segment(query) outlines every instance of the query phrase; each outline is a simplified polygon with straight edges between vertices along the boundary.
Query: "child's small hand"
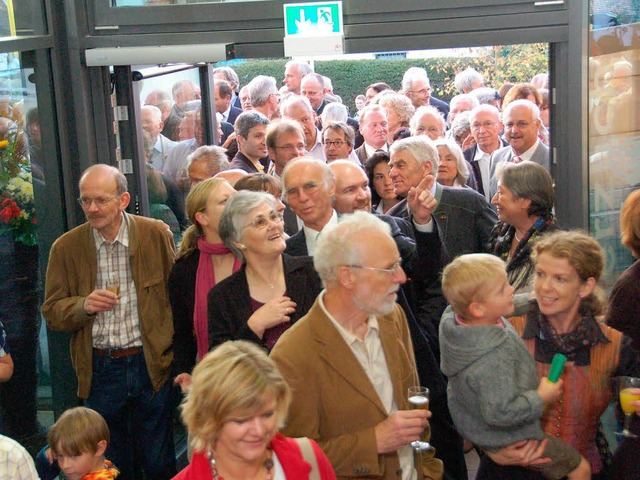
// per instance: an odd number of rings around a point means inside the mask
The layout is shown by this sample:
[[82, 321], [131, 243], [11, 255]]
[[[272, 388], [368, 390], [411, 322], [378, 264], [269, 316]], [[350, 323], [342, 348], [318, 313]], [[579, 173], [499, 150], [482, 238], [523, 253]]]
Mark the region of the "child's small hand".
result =
[[44, 453], [49, 462], [49, 464], [52, 464], [55, 460], [54, 454], [53, 453], [50, 447], [46, 449]]
[[547, 404], [552, 402], [558, 399], [562, 392], [562, 388], [563, 382], [561, 378], [555, 383], [551, 382], [545, 377], [543, 377], [540, 382], [537, 391], [541, 398], [543, 403]]

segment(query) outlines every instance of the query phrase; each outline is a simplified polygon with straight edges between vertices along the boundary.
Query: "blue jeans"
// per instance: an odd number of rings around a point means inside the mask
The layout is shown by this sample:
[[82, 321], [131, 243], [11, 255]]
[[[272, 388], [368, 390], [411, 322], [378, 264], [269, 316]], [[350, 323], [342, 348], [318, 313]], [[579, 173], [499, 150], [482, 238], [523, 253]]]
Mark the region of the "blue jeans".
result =
[[120, 480], [133, 480], [143, 470], [147, 480], [161, 480], [170, 479], [177, 474], [172, 428], [171, 387], [170, 379], [159, 391], [154, 392], [148, 374], [143, 353], [115, 359], [93, 355], [93, 372], [91, 390], [86, 405], [100, 413], [105, 419], [109, 427], [111, 436], [106, 455], [121, 471]]

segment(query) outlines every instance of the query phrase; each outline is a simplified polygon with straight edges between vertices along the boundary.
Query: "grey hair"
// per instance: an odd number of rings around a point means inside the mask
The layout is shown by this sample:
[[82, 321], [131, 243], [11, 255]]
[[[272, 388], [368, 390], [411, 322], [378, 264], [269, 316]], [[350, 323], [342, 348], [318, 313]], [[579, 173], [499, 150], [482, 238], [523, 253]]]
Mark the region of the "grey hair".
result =
[[326, 131], [331, 130], [336, 131], [340, 131], [344, 133], [346, 143], [350, 146], [354, 146], [355, 137], [355, 133], [352, 127], [344, 122], [334, 122], [336, 121], [326, 123], [322, 132], [322, 138], [324, 141], [324, 135]]
[[325, 83], [324, 84], [324, 79], [322, 75], [315, 73], [312, 72], [305, 75], [304, 78], [311, 78], [315, 79], [318, 84], [320, 85], [321, 89], [324, 89]]
[[209, 176], [212, 177], [219, 172], [227, 169], [230, 167], [230, 163], [226, 154], [226, 149], [219, 146], [213, 146], [205, 145], [198, 148], [187, 157], [188, 165], [197, 161], [202, 161], [206, 162], [207, 170], [209, 172]]
[[286, 201], [287, 188], [286, 185], [289, 172], [292, 168], [296, 168], [300, 165], [314, 165], [320, 168], [322, 172], [322, 180], [325, 187], [325, 191], [328, 191], [335, 182], [335, 177], [329, 165], [325, 162], [309, 156], [299, 157], [298, 158], [288, 162], [284, 169], [281, 177], [283, 188], [283, 197]]
[[218, 230], [223, 243], [229, 248], [244, 262], [244, 256], [242, 250], [235, 243], [241, 243], [244, 229], [246, 226], [246, 216], [251, 211], [265, 203], [269, 205], [272, 210], [276, 210], [277, 206], [275, 197], [268, 193], [260, 191], [240, 190], [228, 199], [221, 216]]
[[298, 72], [303, 76], [307, 75], [308, 74], [313, 73], [313, 69], [312, 68], [307, 62], [296, 60], [289, 60], [285, 65], [285, 69], [293, 66], [297, 67]]
[[246, 139], [248, 137], [250, 130], [256, 126], [261, 125], [268, 125], [270, 122], [265, 116], [258, 112], [253, 110], [242, 113], [238, 116], [234, 125], [236, 134]]
[[491, 113], [496, 117], [496, 121], [501, 121], [500, 116], [500, 112], [498, 108], [492, 105], [488, 104], [480, 104], [479, 106], [470, 111], [470, 119], [473, 123], [473, 119], [478, 113], [483, 112]]
[[422, 117], [429, 114], [437, 118], [440, 123], [443, 133], [446, 129], [446, 123], [444, 118], [442, 114], [435, 106], [429, 105], [423, 105], [416, 110], [410, 122], [410, 128], [413, 136], [414, 135], [418, 127], [419, 122]]
[[359, 113], [358, 119], [360, 126], [364, 125], [366, 123], [365, 120], [370, 113], [377, 112], [384, 114], [385, 117], [388, 117], [387, 111], [379, 105], [375, 104], [370, 104], [361, 109]]
[[388, 107], [395, 111], [395, 112], [398, 117], [401, 126], [408, 126], [411, 119], [415, 112], [415, 108], [408, 97], [389, 90], [378, 93], [377, 99], [378, 97], [378, 104], [384, 108]]
[[428, 75], [424, 68], [416, 67], [411, 67], [407, 69], [403, 76], [402, 83], [402, 89], [404, 93], [411, 91], [412, 83], [415, 80], [419, 79], [424, 80], [430, 87], [430, 83]]
[[483, 75], [474, 69], [470, 67], [456, 74], [455, 77], [454, 84], [456, 88], [460, 93], [464, 93], [469, 92], [473, 90], [473, 82], [478, 81], [484, 83], [484, 79]]
[[249, 96], [250, 97], [252, 106], [257, 107], [265, 105], [268, 101], [270, 96], [278, 93], [277, 83], [274, 77], [262, 75], [258, 75], [248, 84]]
[[232, 88], [235, 88], [237, 91], [240, 87], [240, 81], [238, 76], [236, 72], [230, 67], [226, 67], [217, 67], [212, 70], [213, 75], [220, 73], [225, 76], [227, 81], [232, 84]]
[[471, 95], [475, 96], [481, 105], [487, 104], [491, 105], [491, 102], [500, 100], [500, 95], [496, 89], [489, 87], [482, 87], [472, 91]]
[[401, 151], [408, 151], [417, 162], [421, 165], [428, 161], [431, 162], [432, 168], [432, 172], [435, 176], [437, 172], [439, 164], [439, 156], [437, 150], [433, 145], [433, 142], [425, 136], [416, 136], [398, 140], [390, 146], [390, 155], [392, 156]]
[[525, 99], [517, 99], [509, 103], [505, 108], [502, 113], [503, 120], [511, 110], [516, 107], [521, 106], [527, 107], [530, 111], [532, 116], [535, 120], [540, 120], [540, 112], [539, 108], [536, 104], [529, 100]]
[[158, 122], [162, 121], [162, 112], [157, 106], [153, 105], [145, 105], [141, 107], [141, 112], [146, 111], [150, 112], [151, 113], [154, 120]]
[[287, 117], [286, 111], [293, 107], [297, 106], [301, 106], [306, 109], [311, 114], [315, 112], [309, 101], [306, 97], [292, 94], [286, 97], [284, 101], [281, 102], [280, 108], [280, 112], [282, 117]]
[[362, 251], [360, 247], [362, 241], [370, 236], [372, 231], [389, 236], [391, 231], [390, 226], [371, 213], [359, 211], [352, 214], [342, 215], [338, 224], [324, 229], [317, 242], [314, 257], [314, 266], [325, 287], [335, 285], [337, 281], [337, 275], [339, 267], [347, 265], [359, 265], [362, 261]]
[[555, 194], [553, 180], [548, 171], [540, 165], [531, 161], [524, 161], [517, 164], [513, 163], [506, 163], [501, 170], [497, 173], [497, 177], [501, 184], [512, 192], [517, 197], [531, 200], [531, 204], [527, 212], [529, 216], [539, 216], [551, 214], [555, 200]]
[[465, 185], [469, 177], [470, 173], [462, 151], [460, 147], [454, 139], [450, 138], [442, 138], [432, 142], [437, 151], [437, 147], [442, 146], [447, 147], [456, 160], [457, 174], [456, 178], [461, 185]]
[[456, 115], [451, 125], [451, 134], [454, 139], [462, 135], [466, 132], [469, 134], [471, 130], [470, 120], [471, 116], [470, 111], [463, 111]]
[[335, 121], [346, 122], [348, 117], [348, 110], [346, 106], [340, 103], [334, 102], [326, 104], [321, 115], [322, 121], [323, 124], [330, 121]]
[[471, 102], [471, 109], [477, 107], [480, 103], [476, 96], [472, 94], [459, 94], [451, 98], [450, 103], [450, 107], [453, 111], [454, 106], [453, 108], [454, 103], [462, 101], [467, 101]]

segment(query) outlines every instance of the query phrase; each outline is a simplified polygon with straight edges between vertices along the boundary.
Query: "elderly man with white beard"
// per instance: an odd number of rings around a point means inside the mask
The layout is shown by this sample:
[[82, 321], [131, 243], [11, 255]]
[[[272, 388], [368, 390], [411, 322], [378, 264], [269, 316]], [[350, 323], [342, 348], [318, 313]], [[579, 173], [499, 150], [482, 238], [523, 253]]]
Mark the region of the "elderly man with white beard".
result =
[[442, 462], [435, 457], [434, 451], [424, 452], [416, 469], [409, 443], [419, 439], [428, 422], [430, 412], [408, 409], [407, 388], [419, 382], [411, 347], [412, 343], [404, 312], [395, 302], [399, 288], [406, 280], [397, 247], [390, 235], [388, 225], [368, 213], [358, 212], [323, 233], [318, 242], [314, 263], [325, 288], [318, 297], [310, 311], [280, 338], [271, 355], [292, 389], [293, 395], [288, 421], [283, 433], [297, 437], [305, 436], [316, 440], [327, 455], [339, 479], [346, 479], [354, 476], [409, 480], [442, 478]]

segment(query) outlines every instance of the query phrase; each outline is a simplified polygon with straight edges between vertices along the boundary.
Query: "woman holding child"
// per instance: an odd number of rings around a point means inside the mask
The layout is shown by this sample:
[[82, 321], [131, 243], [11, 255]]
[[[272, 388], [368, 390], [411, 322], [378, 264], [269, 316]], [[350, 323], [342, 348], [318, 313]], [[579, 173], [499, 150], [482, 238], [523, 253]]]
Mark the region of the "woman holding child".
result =
[[283, 436], [277, 432], [285, 422], [291, 398], [289, 387], [273, 362], [260, 347], [246, 341], [232, 341], [219, 346], [207, 355], [194, 369], [192, 387], [183, 405], [182, 418], [188, 429], [194, 453], [188, 466], [177, 475], [173, 480], [243, 480], [247, 479], [276, 480], [307, 480], [314, 477], [323, 480], [335, 480], [335, 474], [326, 456], [314, 441], [307, 439], [292, 439]]
[[[597, 242], [589, 236], [578, 232], [554, 232], [539, 240], [533, 248], [532, 259], [535, 270], [534, 288], [536, 300], [531, 302], [529, 313], [524, 317], [513, 317], [510, 321], [522, 338], [529, 352], [536, 362], [538, 376], [542, 378], [548, 375], [553, 355], [563, 353], [568, 359], [562, 375], [563, 385], [561, 396], [545, 409], [542, 418], [542, 428], [547, 435], [558, 437], [575, 448], [590, 462], [593, 478], [607, 479], [602, 452], [608, 449], [603, 447], [604, 437], [598, 438], [599, 418], [612, 399], [612, 377], [625, 375], [637, 376], [639, 371], [638, 355], [630, 346], [630, 340], [619, 332], [598, 321], [596, 317], [603, 313], [604, 306], [597, 292], [597, 284], [603, 272], [603, 251]], [[536, 441], [511, 445], [489, 455], [493, 461], [486, 457], [482, 458], [477, 479], [517, 479], [542, 478], [538, 473], [518, 467], [508, 467], [499, 465], [530, 465], [540, 462], [542, 448]]]

